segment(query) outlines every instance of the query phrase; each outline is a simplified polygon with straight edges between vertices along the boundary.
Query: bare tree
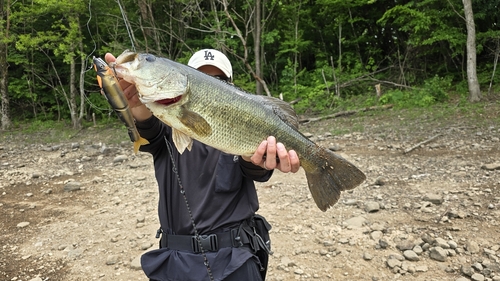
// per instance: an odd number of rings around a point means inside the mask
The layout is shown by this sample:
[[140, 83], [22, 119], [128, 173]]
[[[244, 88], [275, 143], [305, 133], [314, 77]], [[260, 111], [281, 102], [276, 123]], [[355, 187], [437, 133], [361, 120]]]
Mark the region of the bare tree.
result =
[[[253, 10], [249, 11], [249, 15], [248, 18], [243, 17], [237, 13], [233, 10], [231, 14], [229, 11], [229, 4], [227, 0], [222, 0], [225, 15], [236, 32], [235, 36], [240, 40], [242, 45], [244, 49], [243, 56], [237, 54], [233, 54], [236, 56], [244, 63], [247, 69], [254, 78], [262, 87], [268, 96], [272, 96], [266, 82], [262, 77], [262, 73], [259, 75], [256, 73], [261, 72], [261, 62], [262, 60], [260, 54], [261, 49], [260, 46], [260, 38], [262, 35], [261, 33], [264, 27], [262, 22], [263, 21], [259, 20], [259, 24], [256, 24], [254, 19], [253, 27], [251, 27], [251, 20], [252, 16], [255, 16], [255, 12], [256, 6], [253, 7]], [[259, 37], [258, 43], [254, 43], [254, 51], [256, 51], [256, 59], [258, 58], [258, 62], [256, 61], [256, 69], [253, 68], [250, 63], [248, 53], [249, 53], [248, 46], [248, 37], [252, 34], [254, 34], [254, 38]], [[235, 18], [243, 21], [245, 27], [244, 34], [238, 26], [236, 22]], [[261, 8], [260, 1], [257, 1], [259, 5], [259, 15], [261, 12]], [[260, 31], [258, 33], [254, 30], [257, 25]]]
[[481, 100], [481, 93], [477, 77], [476, 62], [476, 40], [475, 25], [473, 13], [471, 0], [462, 0], [464, 7], [465, 18], [467, 31], [467, 76], [469, 91], [469, 101], [473, 102], [477, 102]]
[[0, 23], [1, 21], [0, 30], [0, 85], [1, 107], [0, 111], [1, 119], [1, 126], [2, 130], [8, 129], [11, 125], [9, 104], [8, 83], [8, 67], [9, 67], [7, 59], [8, 57], [8, 46], [10, 23], [9, 13], [10, 11], [10, 0], [0, 0]]

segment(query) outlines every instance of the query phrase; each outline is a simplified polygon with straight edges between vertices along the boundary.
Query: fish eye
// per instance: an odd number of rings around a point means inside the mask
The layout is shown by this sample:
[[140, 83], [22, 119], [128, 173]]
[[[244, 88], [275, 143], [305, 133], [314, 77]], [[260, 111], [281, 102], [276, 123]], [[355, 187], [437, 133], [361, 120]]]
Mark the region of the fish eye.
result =
[[146, 61], [150, 62], [154, 62], [156, 59], [156, 57], [152, 55], [149, 55], [145, 57]]

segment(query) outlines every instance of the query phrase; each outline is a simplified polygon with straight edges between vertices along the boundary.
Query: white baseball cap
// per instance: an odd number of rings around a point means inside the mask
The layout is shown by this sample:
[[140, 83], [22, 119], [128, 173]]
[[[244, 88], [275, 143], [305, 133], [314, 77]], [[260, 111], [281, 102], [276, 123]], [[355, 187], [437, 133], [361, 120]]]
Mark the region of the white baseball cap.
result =
[[197, 69], [202, 66], [206, 65], [210, 65], [214, 66], [218, 68], [231, 80], [233, 75], [231, 62], [229, 60], [223, 53], [217, 50], [213, 49], [202, 49], [193, 54], [187, 65]]

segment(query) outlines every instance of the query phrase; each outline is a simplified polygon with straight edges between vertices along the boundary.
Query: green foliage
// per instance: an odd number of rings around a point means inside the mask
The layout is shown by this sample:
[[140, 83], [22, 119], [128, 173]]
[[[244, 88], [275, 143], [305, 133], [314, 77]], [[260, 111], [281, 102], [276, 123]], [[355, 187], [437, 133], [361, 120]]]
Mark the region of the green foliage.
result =
[[[451, 92], [461, 105], [467, 103], [466, 61], [465, 50], [466, 31], [463, 19], [463, 3], [458, 0], [441, 1], [437, 0], [410, 1], [374, 0], [335, 0], [301, 1], [282, 0], [262, 2], [263, 30], [261, 41], [263, 77], [274, 97], [281, 93], [286, 101], [298, 101], [294, 106], [299, 113], [317, 113], [390, 103], [402, 108], [419, 107], [427, 108], [447, 101]], [[119, 54], [134, 45], [138, 51], [146, 51], [186, 63], [194, 51], [208, 47], [220, 49], [227, 53], [233, 64], [236, 85], [250, 92], [256, 92], [256, 81], [247, 69], [254, 67], [254, 30], [255, 2], [231, 1], [227, 10], [233, 18], [228, 18], [220, 1], [190, 1], [184, 0], [156, 1], [121, 1], [133, 36], [131, 40], [118, 3], [102, 1], [34, 0], [27, 5], [22, 1], [11, 2], [9, 38], [4, 35], [5, 19], [0, 18], [0, 42], [8, 44], [8, 89], [13, 119], [19, 122], [27, 118], [42, 121], [69, 120], [71, 111], [62, 91], [69, 94], [72, 62], [76, 70], [74, 86], [79, 90], [80, 57], [102, 56], [107, 52]], [[500, 32], [497, 26], [499, 0], [478, 0], [473, 2], [477, 35], [477, 72], [483, 93], [493, 81], [493, 89], [498, 94], [499, 70], [492, 78], [495, 55], [500, 46]], [[85, 66], [86, 70], [84, 81], [86, 100], [84, 106], [84, 119], [88, 120], [93, 113], [104, 122], [112, 122], [115, 118], [104, 98], [98, 94], [94, 71]], [[373, 85], [383, 81], [406, 87], [386, 89], [379, 101], [374, 94]], [[247, 41], [242, 41], [237, 35], [238, 28]]]
[[448, 100], [448, 92], [451, 87], [451, 79], [436, 76], [426, 80], [422, 88], [411, 90], [403, 90], [397, 89], [391, 90], [381, 96], [379, 102], [382, 104], [393, 104], [397, 107], [401, 108], [422, 107], [428, 107], [439, 102], [443, 102]]

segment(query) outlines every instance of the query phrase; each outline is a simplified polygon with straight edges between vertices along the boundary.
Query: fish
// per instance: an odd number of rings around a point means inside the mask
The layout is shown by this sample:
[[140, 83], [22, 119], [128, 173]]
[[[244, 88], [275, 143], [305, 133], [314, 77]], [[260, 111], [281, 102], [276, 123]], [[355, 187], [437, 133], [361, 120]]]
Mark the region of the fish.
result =
[[149, 141], [141, 137], [135, 125], [134, 119], [123, 91], [113, 71], [105, 61], [101, 58], [93, 57], [94, 70], [97, 72], [97, 80], [103, 94], [119, 118], [125, 125], [127, 128], [130, 139], [133, 143], [133, 150], [136, 155], [143, 144], [144, 145], [149, 144]]
[[117, 76], [135, 85], [140, 99], [157, 118], [172, 128], [172, 139], [179, 153], [183, 153], [186, 149], [190, 150], [194, 139], [229, 154], [249, 157], [253, 155], [260, 143], [269, 136], [273, 136], [289, 150], [294, 149], [299, 157], [301, 166], [305, 172], [310, 192], [319, 209], [325, 211], [338, 201], [342, 191], [353, 189], [366, 180], [365, 174], [349, 161], [312, 141], [298, 130], [298, 118], [292, 107], [286, 102], [273, 97], [251, 94], [229, 83], [222, 81], [188, 66], [163, 57], [158, 57], [151, 54], [125, 51], [115, 59], [117, 60], [113, 66]]

